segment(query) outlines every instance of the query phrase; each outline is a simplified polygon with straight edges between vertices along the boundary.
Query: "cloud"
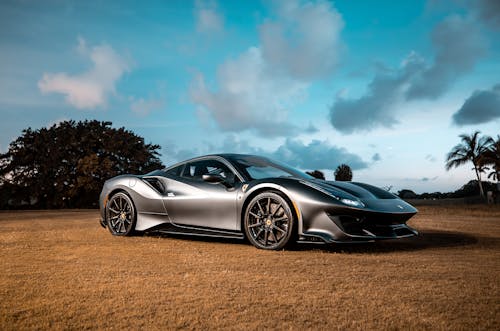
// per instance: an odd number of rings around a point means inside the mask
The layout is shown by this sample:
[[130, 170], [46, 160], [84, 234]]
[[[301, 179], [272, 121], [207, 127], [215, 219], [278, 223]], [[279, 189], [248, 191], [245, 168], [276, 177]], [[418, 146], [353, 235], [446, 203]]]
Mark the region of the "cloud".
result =
[[453, 115], [452, 119], [453, 123], [459, 126], [477, 124], [485, 123], [499, 119], [500, 119], [500, 84], [496, 84], [491, 90], [482, 90], [476, 91], [468, 98], [457, 112]]
[[66, 102], [79, 109], [92, 109], [101, 106], [106, 106], [108, 95], [115, 93], [115, 84], [129, 68], [128, 62], [117, 53], [108, 44], [102, 44], [89, 49], [86, 44], [84, 39], [79, 38], [78, 52], [91, 60], [92, 66], [89, 70], [80, 74], [72, 75], [64, 72], [56, 73], [44, 73], [42, 78], [38, 83], [38, 87], [42, 93], [59, 93], [65, 95]]
[[479, 0], [475, 1], [472, 1], [472, 3], [475, 7], [477, 12], [478, 17], [486, 24], [490, 27], [494, 29], [500, 29], [500, 1], [496, 0]]
[[207, 88], [203, 75], [198, 75], [190, 91], [191, 99], [201, 107], [200, 112], [210, 114], [222, 131], [238, 131], [252, 129], [263, 136], [286, 136], [296, 132], [296, 128], [287, 123], [288, 107], [295, 102], [301, 99], [305, 93], [306, 85], [298, 81], [294, 81], [287, 77], [274, 76], [266, 70], [260, 49], [253, 47], [234, 60], [228, 60], [218, 68], [217, 77], [219, 87], [218, 91], [212, 91]]
[[401, 67], [393, 70], [386, 70], [377, 73], [369, 85], [366, 94], [356, 99], [348, 99], [343, 96], [338, 95], [334, 103], [330, 108], [330, 121], [334, 128], [343, 133], [351, 133], [357, 131], [368, 131], [378, 127], [386, 127], [390, 128], [399, 122], [396, 119], [397, 106], [404, 102], [404, 94], [411, 80], [415, 73], [422, 70], [423, 66], [423, 59], [413, 52], [402, 62]]
[[406, 93], [407, 99], [435, 99], [443, 94], [456, 79], [473, 68], [478, 59], [485, 55], [486, 51], [486, 43], [480, 32], [476, 22], [470, 19], [463, 18], [457, 15], [452, 15], [436, 26], [432, 34], [432, 42], [436, 52], [434, 63], [429, 67], [416, 75]]
[[280, 1], [275, 8], [278, 19], [273, 21], [269, 20], [260, 26], [260, 34], [262, 53], [266, 61], [276, 70], [284, 72], [296, 78], [306, 80], [327, 76], [332, 73], [336, 66], [342, 45], [339, 34], [344, 26], [343, 18], [330, 2], [324, 1], [310, 2], [288, 1]]
[[211, 33], [213, 32], [218, 33], [223, 31], [224, 27], [224, 18], [222, 14], [218, 11], [217, 4], [213, 1], [205, 1], [197, 0], [195, 3], [195, 10], [196, 28], [198, 32], [207, 33]]
[[356, 131], [369, 131], [379, 127], [391, 128], [398, 123], [398, 113], [401, 105], [410, 100], [434, 99], [444, 94], [455, 80], [472, 69], [477, 61], [485, 54], [486, 44], [474, 22], [456, 15], [448, 17], [434, 28], [432, 35], [433, 45], [436, 53], [433, 65], [427, 65], [424, 59], [415, 52], [411, 52], [398, 68], [379, 70], [368, 86], [366, 94], [356, 99], [349, 99], [339, 94], [330, 109], [330, 120], [333, 127], [342, 133], [352, 133]]
[[436, 176], [431, 178], [425, 177], [421, 178], [420, 181], [425, 182], [434, 181], [438, 179], [438, 176]]
[[247, 140], [242, 139], [238, 138], [236, 134], [229, 134], [224, 140], [217, 152], [226, 153], [245, 153], [250, 154], [263, 155], [268, 154], [262, 148], [258, 147], [251, 146]]
[[179, 148], [173, 141], [169, 141], [162, 147], [163, 154], [173, 161], [182, 161], [194, 157], [207, 154], [226, 153], [252, 154], [259, 155], [270, 155], [270, 153], [258, 147], [251, 146], [247, 140], [241, 139], [235, 134], [228, 134], [220, 144], [215, 144], [210, 141], [204, 141], [201, 148]]
[[375, 153], [372, 157], [372, 161], [375, 162], [380, 161], [381, 159], [381, 157], [379, 153]]
[[302, 169], [332, 169], [341, 164], [348, 164], [354, 170], [367, 168], [368, 164], [357, 155], [349, 152], [344, 148], [339, 147], [332, 145], [325, 141], [314, 140], [307, 145], [300, 141], [288, 138], [279, 148], [270, 155], [276, 159]]
[[168, 141], [162, 145], [162, 155], [167, 158], [166, 163], [170, 165], [178, 162], [186, 160], [190, 158], [202, 155], [204, 153], [199, 151], [198, 149], [192, 148], [191, 149], [187, 148], [180, 148], [172, 141]]
[[149, 99], [149, 100], [141, 98], [137, 99], [133, 98], [130, 98], [131, 102], [130, 109], [131, 107], [132, 113], [133, 112], [138, 115], [143, 116], [149, 115], [152, 111], [159, 110], [165, 106], [165, 102], [163, 100], [153, 99]]
[[191, 85], [190, 92], [191, 100], [199, 106], [198, 113], [201, 119], [211, 118], [221, 130], [230, 132], [248, 130], [252, 130], [263, 136], [295, 136], [303, 129], [289, 123], [288, 114], [293, 107], [305, 99], [311, 80], [332, 71], [337, 58], [338, 35], [343, 24], [339, 14], [329, 3], [323, 1], [303, 3], [297, 1], [280, 2], [275, 8], [278, 20], [265, 22], [260, 28], [260, 46], [250, 48], [235, 58], [231, 58], [220, 65], [217, 70], [216, 88], [208, 86], [202, 73], [197, 75]]
[[204, 149], [179, 149], [171, 142], [163, 149], [168, 157], [173, 160], [180, 161], [188, 158], [205, 154], [218, 153], [231, 153], [252, 154], [264, 156], [286, 163], [294, 167], [307, 170], [316, 169], [333, 169], [339, 165], [344, 163], [349, 165], [353, 170], [357, 170], [366, 168], [370, 165], [356, 154], [351, 153], [344, 148], [332, 145], [327, 141], [314, 140], [306, 144], [301, 141], [289, 138], [281, 145], [276, 149], [271, 151], [252, 146], [247, 140], [241, 139], [236, 134], [228, 134], [221, 144], [215, 145], [208, 143], [204, 143]]
[[310, 122], [308, 126], [303, 130], [305, 132], [303, 133], [311, 134], [319, 132], [319, 129]]

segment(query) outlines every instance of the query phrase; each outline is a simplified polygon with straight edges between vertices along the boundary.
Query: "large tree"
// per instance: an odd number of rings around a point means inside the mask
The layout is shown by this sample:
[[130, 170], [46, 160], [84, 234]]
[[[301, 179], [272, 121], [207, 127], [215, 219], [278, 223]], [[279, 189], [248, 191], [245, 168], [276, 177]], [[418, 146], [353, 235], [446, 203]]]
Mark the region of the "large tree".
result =
[[99, 193], [105, 180], [119, 174], [130, 173], [145, 173], [162, 166], [158, 156], [159, 145], [144, 144], [144, 139], [123, 128], [111, 128], [111, 122], [101, 122], [93, 120], [83, 122], [65, 121], [48, 128], [34, 130], [30, 128], [23, 130], [22, 135], [11, 143], [7, 152], [0, 155], [0, 196], [8, 196], [7, 201], [3, 199], [3, 209], [22, 205], [40, 208], [95, 207], [97, 202]]
[[353, 176], [351, 168], [348, 165], [344, 164], [340, 164], [336, 169], [334, 173], [335, 179], [337, 181], [351, 181]]
[[484, 152], [487, 151], [492, 139], [486, 136], [479, 137], [480, 133], [481, 132], [477, 131], [470, 135], [464, 134], [459, 136], [461, 139], [461, 143], [456, 145], [447, 155], [446, 166], [446, 170], [463, 165], [469, 162], [473, 163], [473, 167], [479, 184], [480, 191], [480, 195], [484, 197], [484, 192], [481, 180], [481, 173], [484, 168], [481, 163], [480, 159]]

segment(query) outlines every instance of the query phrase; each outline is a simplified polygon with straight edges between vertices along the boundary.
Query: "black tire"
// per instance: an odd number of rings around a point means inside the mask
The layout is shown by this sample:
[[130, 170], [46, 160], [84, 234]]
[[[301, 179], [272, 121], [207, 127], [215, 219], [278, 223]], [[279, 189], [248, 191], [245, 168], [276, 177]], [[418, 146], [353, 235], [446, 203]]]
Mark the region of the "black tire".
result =
[[134, 205], [130, 197], [124, 192], [118, 192], [111, 196], [111, 197], [106, 205], [106, 213], [107, 227], [112, 234], [116, 236], [133, 236], [136, 223], [136, 213]]
[[245, 234], [252, 245], [260, 249], [273, 250], [280, 250], [284, 248], [294, 240], [296, 229], [296, 220], [288, 202], [279, 194], [272, 192], [263, 192], [254, 197], [249, 203], [245, 212], [244, 225]]

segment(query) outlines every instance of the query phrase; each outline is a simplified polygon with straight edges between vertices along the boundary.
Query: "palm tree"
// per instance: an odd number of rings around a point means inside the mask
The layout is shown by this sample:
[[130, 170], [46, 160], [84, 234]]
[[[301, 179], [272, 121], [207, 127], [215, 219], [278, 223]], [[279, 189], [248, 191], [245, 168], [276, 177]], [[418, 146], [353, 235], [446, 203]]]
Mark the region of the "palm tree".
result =
[[491, 177], [493, 180], [500, 181], [500, 135], [497, 135], [496, 141], [490, 137], [489, 141], [488, 148], [482, 155], [479, 160], [481, 165], [484, 166], [490, 165], [492, 170], [488, 177], [489, 178]]
[[484, 169], [480, 162], [481, 157], [491, 143], [491, 138], [486, 136], [479, 137], [480, 131], [475, 131], [471, 136], [464, 134], [459, 136], [462, 142], [454, 147], [447, 155], [446, 170], [463, 165], [470, 161], [472, 162], [474, 171], [475, 171], [479, 186], [481, 196], [484, 197], [484, 191], [482, 186], [480, 173], [482, 169]]
[[340, 164], [336, 169], [334, 173], [335, 179], [337, 181], [351, 181], [353, 176], [351, 168], [348, 165], [344, 164]]

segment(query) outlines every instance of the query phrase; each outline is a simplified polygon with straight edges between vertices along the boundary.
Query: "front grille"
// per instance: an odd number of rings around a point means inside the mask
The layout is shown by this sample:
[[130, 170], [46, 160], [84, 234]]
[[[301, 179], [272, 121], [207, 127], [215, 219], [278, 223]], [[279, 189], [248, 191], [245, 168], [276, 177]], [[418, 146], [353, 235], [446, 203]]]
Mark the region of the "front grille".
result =
[[363, 231], [363, 224], [366, 220], [362, 217], [356, 217], [348, 215], [329, 215], [330, 219], [344, 232], [353, 235], [367, 235]]
[[351, 236], [376, 237], [394, 238], [397, 237], [410, 235], [414, 234], [406, 225], [404, 222], [398, 221], [396, 217], [390, 217], [393, 215], [388, 215], [388, 219], [381, 220], [377, 219], [377, 220], [367, 217], [346, 215], [328, 215], [331, 220], [345, 233]]

